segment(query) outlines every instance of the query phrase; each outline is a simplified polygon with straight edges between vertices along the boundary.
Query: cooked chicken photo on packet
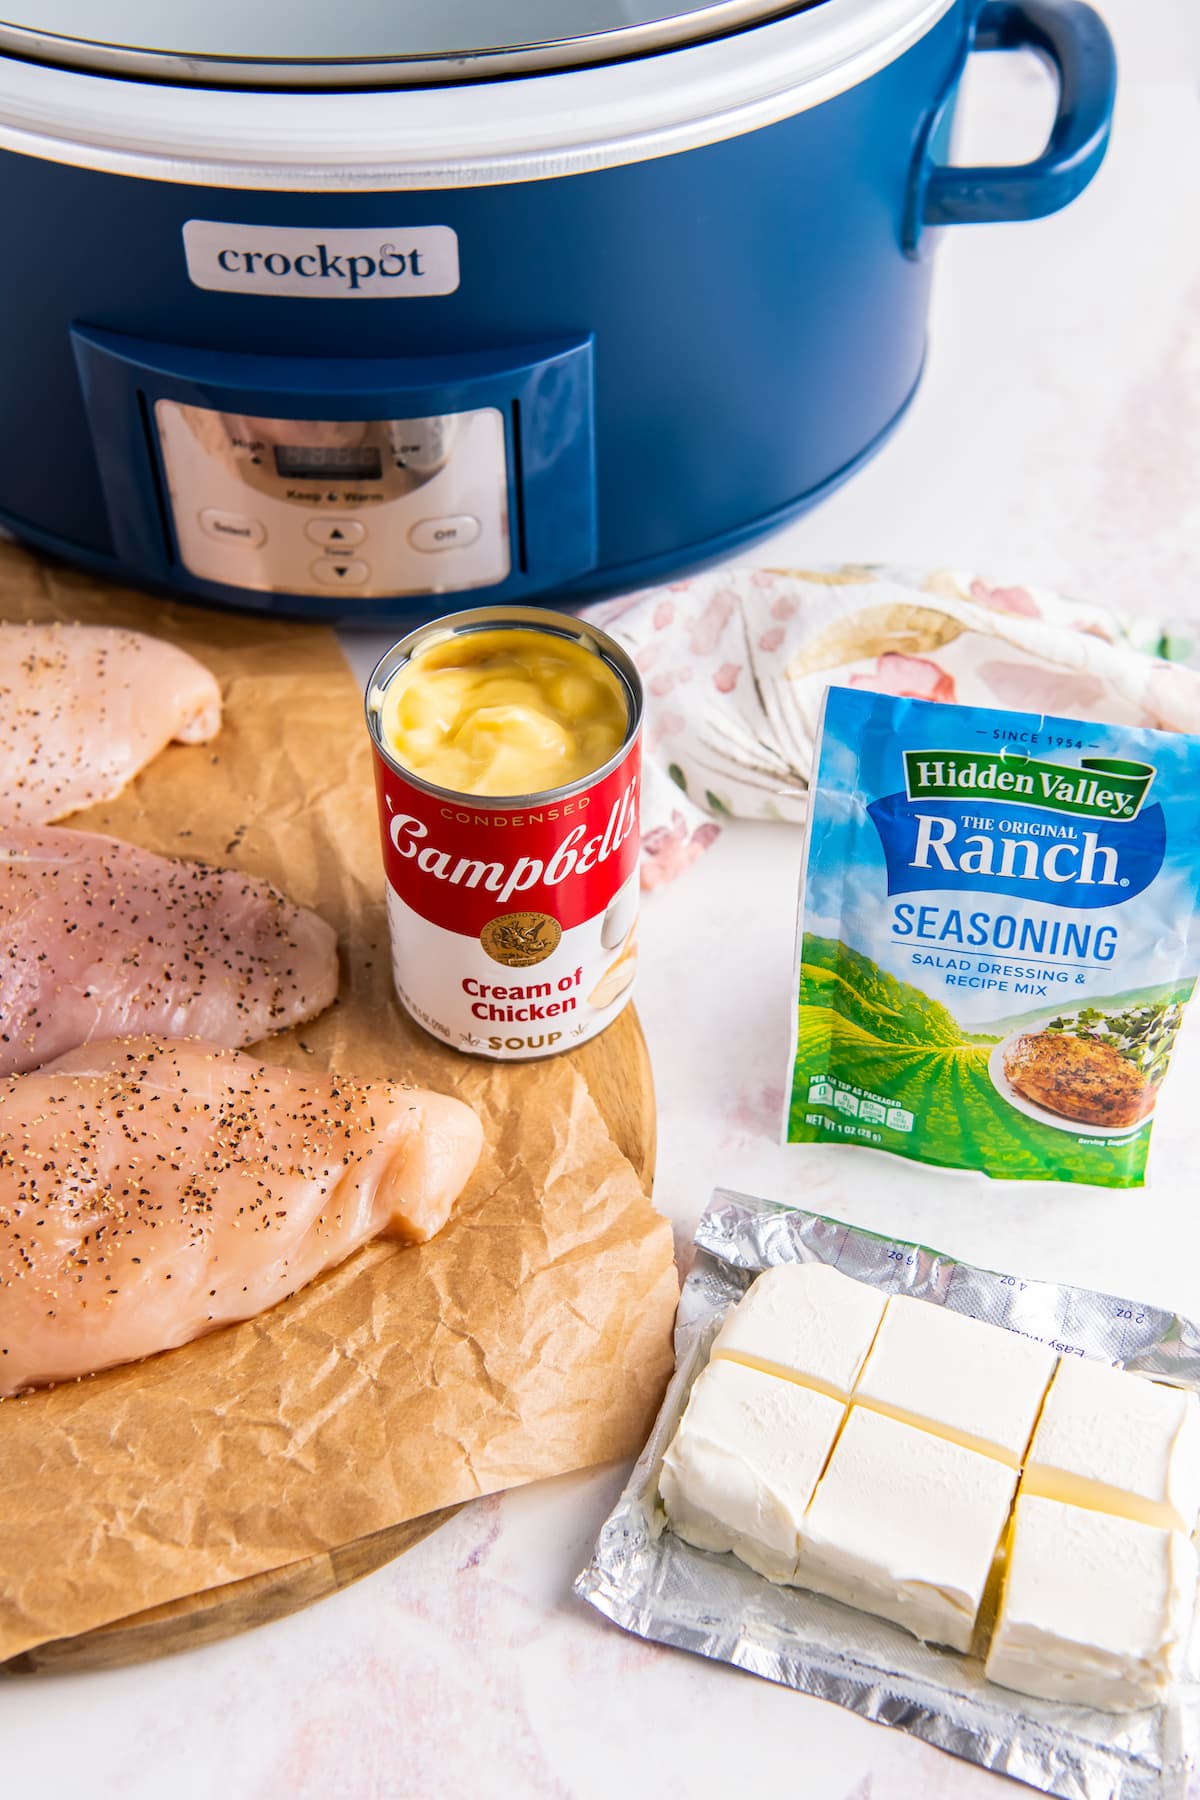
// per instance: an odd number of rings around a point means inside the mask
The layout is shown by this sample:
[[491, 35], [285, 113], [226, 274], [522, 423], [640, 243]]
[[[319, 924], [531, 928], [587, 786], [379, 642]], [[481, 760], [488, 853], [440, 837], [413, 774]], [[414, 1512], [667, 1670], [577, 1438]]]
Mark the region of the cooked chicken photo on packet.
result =
[[789, 1142], [855, 1142], [923, 1162], [1010, 1178], [1073, 1180], [1116, 1187], [1142, 1183], [1156, 1102], [1200, 963], [1200, 738], [830, 687], [826, 697], [810, 819], [798, 956], [797, 1034], [787, 1125]]

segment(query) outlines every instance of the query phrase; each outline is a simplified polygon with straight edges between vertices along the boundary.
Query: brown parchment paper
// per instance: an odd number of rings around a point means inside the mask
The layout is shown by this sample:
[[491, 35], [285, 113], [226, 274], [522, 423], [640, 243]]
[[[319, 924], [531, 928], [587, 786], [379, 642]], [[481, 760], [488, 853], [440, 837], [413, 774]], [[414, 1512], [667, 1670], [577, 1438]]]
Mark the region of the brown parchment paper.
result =
[[480, 1166], [443, 1234], [419, 1250], [374, 1244], [269, 1313], [143, 1363], [0, 1403], [0, 1659], [202, 1590], [296, 1561], [413, 1517], [491, 1491], [633, 1453], [647, 1432], [671, 1366], [670, 1329], [678, 1293], [669, 1225], [655, 1213], [569, 1057], [516, 1066], [473, 1062], [443, 1048], [407, 1022], [392, 994], [372, 770], [358, 687], [329, 629], [190, 609], [117, 590], [0, 543], [0, 618], [116, 623], [155, 632], [192, 652], [218, 675], [226, 704], [223, 730], [210, 746], [169, 748], [117, 801], [73, 816], [71, 825], [107, 831], [160, 852], [201, 856], [263, 875], [337, 925], [343, 966], [339, 1002], [319, 1020], [258, 1046], [265, 1060], [410, 1080], [456, 1093], [479, 1109], [487, 1140]]

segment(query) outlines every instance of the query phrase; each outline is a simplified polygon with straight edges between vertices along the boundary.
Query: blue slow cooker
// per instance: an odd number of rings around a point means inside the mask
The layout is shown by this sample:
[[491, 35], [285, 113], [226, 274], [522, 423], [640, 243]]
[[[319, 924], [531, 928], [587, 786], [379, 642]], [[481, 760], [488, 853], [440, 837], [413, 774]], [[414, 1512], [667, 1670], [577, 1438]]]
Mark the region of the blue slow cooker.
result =
[[[0, 151], [10, 263], [0, 302], [5, 427], [0, 444], [0, 520], [20, 537], [117, 579], [212, 603], [375, 627], [469, 592], [475, 601], [569, 600], [659, 580], [732, 551], [818, 500], [872, 454], [903, 412], [921, 375], [934, 228], [969, 221], [1024, 220], [1062, 208], [1088, 183], [1104, 154], [1115, 87], [1113, 48], [1100, 18], [1078, 0], [667, 0], [520, 0], [499, 29], [489, 0], [341, 0], [329, 9], [223, 0], [164, 8], [158, 0], [40, 0], [21, 18], [11, 3], [0, 29]], [[946, 162], [951, 104], [971, 50], [1037, 49], [1058, 72], [1058, 113], [1044, 154], [1020, 167], [960, 168]]]

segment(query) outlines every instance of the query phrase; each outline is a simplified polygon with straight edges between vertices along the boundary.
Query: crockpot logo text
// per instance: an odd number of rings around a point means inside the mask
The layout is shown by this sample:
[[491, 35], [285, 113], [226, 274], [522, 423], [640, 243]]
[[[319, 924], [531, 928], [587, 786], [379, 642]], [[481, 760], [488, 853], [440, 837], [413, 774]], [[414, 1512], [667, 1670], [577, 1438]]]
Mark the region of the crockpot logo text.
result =
[[347, 285], [351, 291], [357, 291], [374, 275], [393, 280], [409, 276], [415, 281], [425, 278], [427, 271], [422, 267], [420, 250], [415, 248], [405, 254], [389, 243], [380, 245], [376, 255], [331, 255], [326, 243], [319, 241], [311, 252], [299, 252], [293, 257], [280, 250], [266, 252], [225, 247], [217, 253], [217, 264], [225, 273], [255, 275], [260, 271], [264, 279], [278, 280], [294, 272], [303, 279], [329, 281]]
[[191, 220], [182, 228], [188, 275], [195, 286], [215, 291], [320, 298], [391, 298], [451, 294], [459, 286], [458, 235], [448, 226], [351, 230], [311, 230]]

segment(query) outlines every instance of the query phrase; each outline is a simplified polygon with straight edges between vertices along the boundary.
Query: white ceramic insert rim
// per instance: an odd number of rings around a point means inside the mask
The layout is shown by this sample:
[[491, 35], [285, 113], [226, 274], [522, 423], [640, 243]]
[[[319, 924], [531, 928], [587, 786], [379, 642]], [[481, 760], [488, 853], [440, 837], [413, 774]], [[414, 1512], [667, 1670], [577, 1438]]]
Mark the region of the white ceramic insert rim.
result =
[[291, 0], [174, 0], [165, 8], [161, 0], [7, 0], [0, 23], [0, 52], [64, 68], [198, 85], [301, 88], [392, 87], [432, 81], [469, 80], [594, 64], [654, 52], [744, 29], [823, 0], [511, 0], [501, 9], [494, 0], [404, 0], [403, 6], [381, 7], [378, 0], [340, 0], [336, 7], [298, 6]]
[[263, 92], [135, 82], [0, 57], [0, 149], [66, 165], [165, 182], [236, 189], [330, 192], [478, 187], [553, 178], [629, 164], [722, 141], [778, 122], [848, 91], [893, 62], [934, 27], [956, 0], [825, 0], [820, 6], [718, 40], [629, 61], [511, 80], [386, 91]]

